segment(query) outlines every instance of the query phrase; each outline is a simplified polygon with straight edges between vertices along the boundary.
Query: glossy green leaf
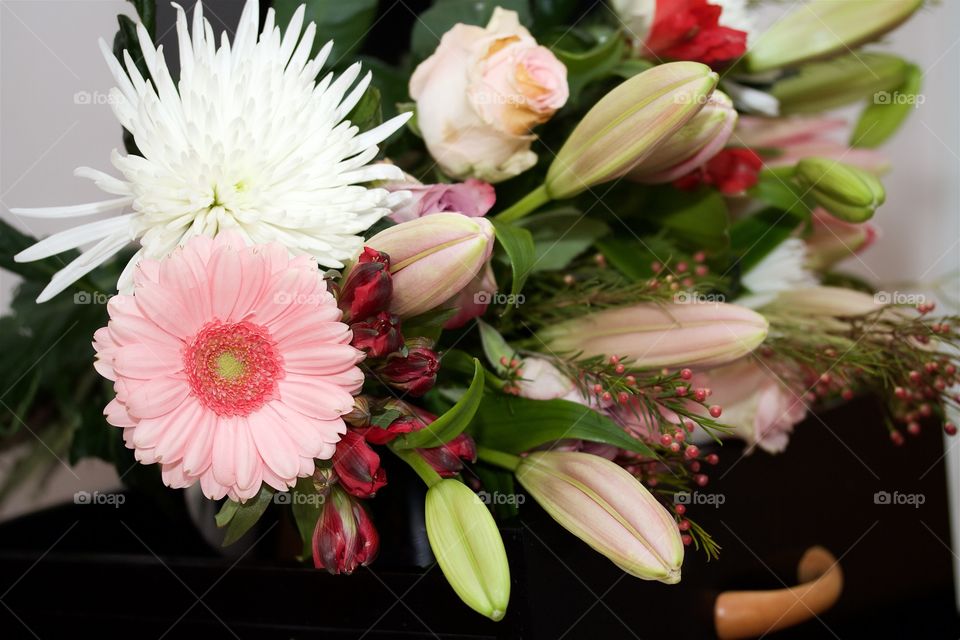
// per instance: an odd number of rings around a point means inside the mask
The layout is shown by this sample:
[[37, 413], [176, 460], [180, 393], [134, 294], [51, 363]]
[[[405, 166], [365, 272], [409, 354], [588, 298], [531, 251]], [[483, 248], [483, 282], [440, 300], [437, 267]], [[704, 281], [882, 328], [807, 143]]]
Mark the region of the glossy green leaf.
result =
[[700, 250], [719, 251], [729, 246], [729, 217], [725, 199], [717, 191], [706, 189], [690, 192], [672, 189], [658, 189], [657, 195], [645, 211], [645, 216], [657, 221], [671, 239], [679, 246]]
[[532, 235], [528, 229], [493, 219], [497, 240], [505, 251], [510, 261], [512, 270], [511, 294], [515, 300], [522, 290], [535, 262], [535, 247]]
[[371, 85], [366, 90], [360, 100], [345, 118], [358, 127], [361, 133], [373, 128], [382, 123], [381, 98], [380, 92], [376, 87]]
[[558, 270], [566, 268], [573, 259], [588, 249], [600, 238], [610, 232], [609, 227], [603, 222], [587, 216], [574, 208], [566, 207], [561, 209], [535, 214], [522, 219], [516, 224], [530, 230], [534, 242], [535, 254], [531, 272]]
[[802, 223], [801, 219], [778, 208], [770, 207], [739, 221], [731, 228], [731, 248], [738, 257], [737, 262], [742, 273], [748, 271], [784, 241], [789, 238]]
[[473, 378], [467, 390], [450, 410], [440, 416], [432, 423], [424, 428], [397, 438], [392, 445], [397, 449], [426, 448], [438, 447], [448, 442], [460, 434], [470, 424], [482, 400], [485, 382], [485, 376], [483, 368], [478, 359], [473, 358], [474, 367]]
[[423, 59], [433, 54], [440, 42], [440, 38], [456, 24], [461, 23], [469, 25], [486, 26], [496, 7], [515, 11], [519, 14], [521, 23], [530, 24], [529, 2], [525, 0], [438, 0], [431, 7], [419, 15], [411, 33], [411, 51], [417, 59]]
[[562, 399], [542, 401], [489, 393], [484, 399], [471, 426], [475, 438], [485, 447], [514, 454], [518, 454], [548, 443], [563, 439], [580, 439], [612, 445], [644, 455], [656, 456], [642, 441], [628, 435], [621, 427], [605, 416], [583, 405]]
[[377, 0], [273, 0], [273, 7], [276, 13], [276, 22], [284, 32], [298, 6], [305, 4], [304, 24], [317, 23], [317, 35], [314, 41], [312, 54], [316, 54], [329, 40], [334, 40], [334, 46], [328, 61], [328, 66], [336, 66], [346, 59], [362, 45], [375, 19], [377, 10]]
[[625, 42], [620, 31], [611, 29], [602, 29], [586, 30], [563, 28], [560, 38], [547, 37], [547, 41], [554, 41], [550, 48], [559, 60], [566, 66], [568, 73], [568, 83], [571, 101], [575, 103], [582, 89], [592, 82], [612, 74], [623, 58]]
[[228, 500], [221, 509], [217, 516], [217, 526], [225, 526], [220, 524], [220, 515], [224, 513], [224, 510], [235, 511], [231, 517], [225, 514], [222, 519], [227, 521], [223, 546], [229, 546], [239, 539], [257, 523], [273, 499], [275, 491], [266, 484], [263, 484], [257, 495], [243, 503], [234, 502], [236, 507], [226, 505], [234, 501]]
[[675, 246], [670, 242], [660, 237], [645, 237], [641, 239], [630, 237], [608, 237], [596, 243], [598, 248], [609, 264], [626, 277], [635, 282], [646, 280], [652, 277], [654, 273], [652, 266], [655, 261], [664, 264], [671, 262], [677, 251]]
[[313, 534], [323, 509], [323, 496], [317, 493], [311, 477], [298, 478], [297, 483], [292, 492], [291, 510], [303, 543], [302, 560], [312, 556], [312, 544]]

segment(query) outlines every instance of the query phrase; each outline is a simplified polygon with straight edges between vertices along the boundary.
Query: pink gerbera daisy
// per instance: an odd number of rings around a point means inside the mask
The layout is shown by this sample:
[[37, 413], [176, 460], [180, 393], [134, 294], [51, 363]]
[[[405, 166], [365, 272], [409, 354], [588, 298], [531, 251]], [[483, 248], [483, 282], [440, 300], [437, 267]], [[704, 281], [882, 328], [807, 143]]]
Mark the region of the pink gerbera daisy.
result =
[[238, 234], [223, 233], [214, 238], [195, 237], [161, 261], [142, 259], [135, 274], [133, 296], [117, 295], [109, 301], [109, 325], [95, 332], [96, 370], [115, 383], [116, 398], [104, 409], [108, 423], [123, 428], [124, 441], [142, 464], [161, 463], [163, 480], [169, 487], [184, 488], [199, 480], [206, 497], [245, 500], [257, 494], [263, 482], [282, 492], [295, 484], [296, 478], [313, 474], [315, 458], [329, 459], [346, 428], [341, 416], [350, 411], [364, 378], [357, 365], [363, 354], [349, 345], [351, 334], [313, 259], [305, 256], [293, 258], [278, 244], [247, 246]]

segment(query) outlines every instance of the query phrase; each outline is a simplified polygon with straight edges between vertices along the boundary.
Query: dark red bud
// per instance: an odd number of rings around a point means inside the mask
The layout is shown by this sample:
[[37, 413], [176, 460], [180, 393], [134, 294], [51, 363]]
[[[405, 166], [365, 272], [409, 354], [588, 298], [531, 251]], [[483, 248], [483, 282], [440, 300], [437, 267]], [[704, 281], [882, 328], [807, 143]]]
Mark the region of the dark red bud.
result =
[[400, 319], [395, 315], [385, 311], [381, 311], [374, 316], [352, 324], [353, 338], [351, 344], [355, 347], [367, 353], [368, 357], [377, 358], [384, 357], [400, 349], [403, 345], [403, 339], [400, 329]]
[[463, 460], [475, 461], [477, 454], [475, 442], [468, 434], [461, 434], [440, 447], [418, 449], [421, 456], [443, 477], [451, 477], [456, 475], [463, 469]]
[[355, 496], [366, 498], [373, 497], [378, 489], [386, 485], [386, 472], [381, 468], [379, 455], [369, 446], [363, 436], [354, 430], [348, 429], [337, 445], [332, 461], [333, 467], [339, 478], [340, 485], [349, 493]]
[[434, 386], [439, 368], [439, 360], [436, 353], [431, 349], [424, 347], [414, 347], [409, 349], [406, 357], [397, 354], [390, 356], [386, 363], [379, 369], [379, 373], [384, 380], [392, 386], [405, 391], [415, 397], [421, 396]]
[[333, 574], [350, 574], [360, 565], [369, 565], [375, 558], [379, 549], [379, 535], [362, 503], [335, 486], [325, 501], [313, 535], [312, 545], [315, 568], [324, 568]]
[[357, 265], [351, 270], [341, 289], [338, 304], [343, 311], [345, 321], [356, 321], [365, 319], [386, 309], [392, 295], [392, 279], [389, 271], [390, 263], [388, 255], [366, 247], [359, 257]]

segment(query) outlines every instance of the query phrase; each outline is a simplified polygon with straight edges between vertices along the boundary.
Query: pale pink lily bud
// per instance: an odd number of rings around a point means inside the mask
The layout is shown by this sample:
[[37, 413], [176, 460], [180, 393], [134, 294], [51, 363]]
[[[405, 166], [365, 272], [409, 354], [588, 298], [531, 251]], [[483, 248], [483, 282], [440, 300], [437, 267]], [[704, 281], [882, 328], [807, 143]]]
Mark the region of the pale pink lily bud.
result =
[[631, 575], [644, 579], [673, 584], [680, 581], [684, 549], [677, 524], [671, 515], [641, 483], [623, 468], [607, 459], [589, 453], [546, 451], [531, 453], [523, 458], [516, 470], [516, 477], [525, 490], [562, 526]]
[[493, 249], [495, 231], [489, 221], [482, 217], [472, 218], [456, 213], [438, 213], [405, 222], [386, 229], [372, 237], [367, 245], [390, 256], [393, 294], [388, 310], [402, 318], [416, 316], [439, 306], [461, 292], [487, 264]]
[[456, 313], [444, 324], [444, 329], [453, 329], [461, 327], [474, 318], [479, 317], [485, 313], [497, 289], [497, 282], [491, 266], [489, 262], [461, 292], [444, 306], [449, 308], [456, 309]]
[[763, 316], [745, 307], [722, 303], [661, 304], [644, 303], [626, 307], [603, 310], [554, 325], [538, 333], [549, 349], [557, 352], [580, 353], [585, 357], [598, 356], [619, 356], [631, 359], [631, 366], [640, 369], [688, 366], [707, 367], [729, 362], [749, 353], [766, 339], [769, 324]]
[[768, 168], [793, 166], [800, 160], [810, 157], [823, 157], [853, 165], [876, 175], [882, 175], [890, 170], [890, 160], [884, 153], [872, 149], [852, 148], [848, 144], [837, 139], [837, 135], [848, 136], [848, 122], [840, 118], [825, 116], [797, 116], [769, 118], [751, 116], [740, 116], [734, 136], [736, 144], [760, 151]]
[[649, 156], [633, 169], [627, 177], [632, 180], [647, 184], [667, 183], [685, 175], [704, 164], [724, 148], [733, 131], [738, 117], [732, 101], [727, 95], [719, 91], [713, 91], [703, 108], [685, 125], [661, 145]]
[[806, 267], [815, 271], [824, 271], [839, 262], [863, 251], [875, 242], [879, 234], [878, 228], [869, 223], [853, 224], [838, 219], [819, 207], [813, 211], [812, 221], [812, 231], [805, 239], [807, 260]]
[[777, 298], [764, 309], [786, 314], [813, 317], [858, 317], [881, 310], [886, 304], [881, 294], [874, 295], [842, 287], [821, 286], [785, 291], [778, 294]]
[[615, 179], [628, 173], [695, 116], [702, 109], [718, 81], [718, 75], [705, 65], [693, 62], [673, 62], [656, 66], [623, 82], [599, 100], [574, 129], [548, 169], [545, 185], [546, 193], [552, 200], [572, 197], [595, 185]]

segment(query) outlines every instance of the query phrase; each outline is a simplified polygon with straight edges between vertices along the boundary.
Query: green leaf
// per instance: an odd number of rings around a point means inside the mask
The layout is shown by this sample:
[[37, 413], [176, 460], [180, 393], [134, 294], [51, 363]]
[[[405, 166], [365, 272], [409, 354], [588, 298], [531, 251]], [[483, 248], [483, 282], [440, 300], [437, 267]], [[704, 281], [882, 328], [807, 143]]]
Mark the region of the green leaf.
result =
[[479, 327], [483, 351], [489, 363], [499, 372], [506, 370], [500, 362], [503, 357], [509, 360], [513, 358], [516, 353], [515, 349], [509, 345], [499, 332], [491, 326], [481, 320], [477, 321]]
[[535, 261], [535, 248], [532, 234], [527, 229], [493, 219], [497, 240], [504, 249], [510, 261], [512, 270], [511, 294], [515, 301], [522, 290], [526, 280], [530, 273]]
[[739, 269], [743, 272], [747, 272], [784, 241], [790, 237], [802, 222], [797, 217], [772, 206], [739, 221], [731, 229], [731, 248], [738, 256]]
[[529, 25], [531, 20], [528, 0], [439, 0], [420, 15], [413, 28], [411, 38], [411, 51], [417, 59], [423, 59], [433, 54], [440, 42], [440, 38], [456, 24], [460, 23], [470, 25], [486, 26], [496, 7], [516, 11], [519, 15], [521, 23]]
[[[483, 488], [479, 495], [483, 498], [483, 491], [491, 498], [495, 496], [503, 496], [507, 498], [526, 497], [517, 493], [512, 472], [486, 465], [475, 465], [473, 471], [479, 479]], [[519, 512], [518, 506], [518, 500], [492, 500], [486, 504], [492, 510], [495, 517], [499, 520], [503, 520], [517, 516]]]
[[32, 236], [21, 232], [4, 220], [0, 219], [0, 267], [10, 272], [21, 276], [25, 279], [46, 283], [60, 269], [68, 262], [77, 256], [77, 252], [71, 251], [38, 261], [22, 263], [14, 261], [13, 256], [39, 241]]
[[[541, 33], [547, 29], [573, 23], [575, 19], [574, 17], [580, 3], [579, 0], [531, 0], [533, 17], [532, 26], [536, 33]], [[537, 39], [542, 42], [542, 38]]]
[[490, 393], [484, 399], [471, 426], [476, 439], [485, 447], [514, 454], [519, 454], [545, 444], [564, 439], [580, 439], [612, 445], [651, 457], [656, 456], [643, 442], [628, 435], [621, 427], [605, 416], [585, 406], [569, 401], [560, 399], [541, 401]]
[[592, 246], [598, 239], [609, 233], [610, 229], [604, 222], [591, 218], [572, 208], [564, 208], [532, 215], [520, 220], [517, 224], [530, 230], [535, 246], [535, 257], [531, 272], [565, 269], [572, 260]]
[[381, 95], [377, 87], [370, 85], [366, 90], [361, 98], [351, 111], [347, 114], [346, 119], [359, 128], [360, 132], [364, 132], [377, 126], [383, 122], [381, 107]]
[[575, 103], [582, 89], [592, 82], [612, 74], [623, 58], [625, 42], [620, 31], [607, 28], [587, 30], [565, 28], [558, 39], [548, 38], [554, 42], [550, 48], [557, 57], [567, 68], [570, 100]]
[[128, 0], [133, 4], [140, 19], [151, 38], [155, 38], [156, 34], [156, 0]]
[[871, 102], [862, 112], [851, 137], [850, 143], [852, 147], [867, 148], [876, 148], [888, 140], [903, 124], [910, 113], [923, 103], [923, 97], [920, 93], [923, 77], [923, 71], [915, 65], [909, 64], [905, 67], [903, 83], [892, 92], [879, 92], [874, 95]]
[[812, 212], [806, 198], [806, 190], [801, 188], [795, 183], [790, 175], [791, 171], [777, 170], [765, 170], [759, 175], [757, 184], [749, 190], [749, 195], [783, 211], [800, 220], [808, 220]]
[[226, 500], [221, 507], [215, 517], [216, 526], [221, 528], [226, 526], [238, 512], [241, 505], [240, 503], [232, 500]]
[[677, 251], [676, 247], [669, 241], [658, 237], [645, 237], [640, 240], [630, 237], [607, 237], [597, 243], [597, 247], [609, 263], [618, 271], [626, 277], [635, 282], [646, 280], [652, 277], [654, 273], [652, 266], [654, 262], [666, 263], [671, 262]]
[[485, 376], [483, 368], [478, 359], [473, 358], [474, 367], [473, 378], [467, 390], [457, 403], [448, 411], [439, 417], [430, 425], [420, 430], [402, 436], [394, 441], [393, 446], [397, 449], [426, 448], [438, 447], [448, 442], [460, 434], [471, 422], [482, 400], [485, 381]]
[[284, 32], [296, 10], [301, 4], [305, 4], [304, 24], [317, 23], [317, 36], [314, 40], [312, 54], [315, 55], [330, 39], [335, 42], [329, 58], [329, 66], [336, 66], [345, 58], [349, 58], [363, 43], [372, 25], [377, 13], [377, 0], [272, 0], [276, 15], [276, 22]]
[[324, 496], [317, 492], [311, 477], [298, 478], [297, 483], [292, 491], [292, 497], [291, 510], [303, 543], [303, 549], [301, 559], [312, 558], [312, 541], [315, 528], [323, 510]]
[[717, 191], [706, 189], [690, 192], [673, 189], [659, 189], [645, 216], [658, 221], [662, 228], [677, 245], [700, 250], [717, 251], [726, 248], [729, 244], [729, 218], [725, 199]]
[[[222, 546], [229, 546], [239, 539], [256, 524], [272, 501], [275, 491], [264, 483], [255, 497], [243, 503], [236, 503], [236, 511], [233, 516], [228, 519], [224, 541]], [[226, 507], [226, 503], [218, 514], [217, 523], [221, 527], [219, 516]]]

